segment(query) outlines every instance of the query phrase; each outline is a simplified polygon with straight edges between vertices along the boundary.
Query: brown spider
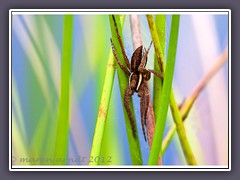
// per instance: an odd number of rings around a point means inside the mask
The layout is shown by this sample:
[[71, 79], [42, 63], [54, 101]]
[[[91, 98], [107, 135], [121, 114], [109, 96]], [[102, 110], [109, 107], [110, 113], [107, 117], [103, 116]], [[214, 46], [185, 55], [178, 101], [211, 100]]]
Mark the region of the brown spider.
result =
[[150, 94], [147, 82], [150, 78], [150, 73], [154, 74], [160, 78], [162, 78], [161, 74], [153, 70], [148, 69], [145, 69], [147, 61], [147, 56], [152, 44], [152, 40], [147, 50], [141, 45], [133, 52], [131, 59], [131, 64], [130, 64], [125, 52], [122, 41], [120, 37], [117, 25], [115, 19], [116, 18], [112, 15], [114, 23], [114, 25], [117, 35], [120, 46], [127, 68], [121, 63], [116, 53], [116, 52], [112, 39], [110, 39], [113, 53], [115, 58], [116, 58], [117, 62], [120, 67], [125, 73], [129, 78], [129, 82], [125, 91], [124, 96], [124, 105], [125, 107], [130, 120], [132, 129], [133, 135], [136, 139], [136, 129], [134, 121], [133, 113], [131, 112], [130, 105], [130, 99], [132, 95], [136, 92], [140, 98], [140, 103], [141, 121], [142, 129], [145, 141], [146, 141], [146, 135], [145, 130], [147, 113], [150, 99]]

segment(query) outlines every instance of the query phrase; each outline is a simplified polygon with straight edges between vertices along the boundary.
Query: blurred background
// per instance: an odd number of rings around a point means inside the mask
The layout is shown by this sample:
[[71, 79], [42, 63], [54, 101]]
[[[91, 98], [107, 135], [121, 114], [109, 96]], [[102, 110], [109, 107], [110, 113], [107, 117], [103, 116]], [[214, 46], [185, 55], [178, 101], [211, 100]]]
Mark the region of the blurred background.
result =
[[[25, 162], [20, 162], [20, 157], [37, 158], [49, 158], [54, 157], [56, 137], [58, 107], [60, 90], [63, 25], [63, 15], [13, 15], [12, 20], [12, 154], [16, 159], [12, 164], [21, 165], [32, 164]], [[79, 157], [89, 157], [94, 133], [108, 57], [111, 52], [110, 45], [110, 39], [111, 35], [108, 15], [74, 15], [72, 58], [72, 66], [70, 86], [70, 129], [68, 145], [68, 157], [75, 159]], [[189, 95], [203, 76], [211, 67], [220, 53], [228, 46], [228, 15], [198, 14], [180, 16], [179, 36], [173, 85], [176, 98], [179, 104]], [[228, 62], [224, 66], [210, 82], [197, 99], [186, 121], [185, 126], [190, 143], [199, 165], [228, 165]], [[115, 72], [114, 84], [111, 98], [106, 131], [104, 135], [104, 142], [101, 154], [112, 157], [112, 165], [131, 165], [131, 162], [118, 82], [117, 74]], [[163, 157], [163, 165], [187, 165], [176, 133], [173, 140]], [[144, 166], [148, 162], [149, 150], [148, 144], [144, 140], [141, 129], [139, 99], [135, 94], [133, 99]], [[132, 44], [129, 15], [126, 15], [123, 31], [124, 43], [127, 55], [130, 58], [134, 50]], [[148, 46], [151, 40], [149, 29], [146, 16], [140, 14], [141, 29], [144, 46]], [[171, 15], [167, 15], [166, 46], [167, 51], [171, 20]], [[154, 47], [149, 52], [147, 68], [153, 68]], [[166, 133], [173, 123], [170, 112], [166, 127]], [[69, 161], [68, 164], [77, 165], [86, 165], [86, 162]], [[153, 77], [148, 83], [152, 91]], [[46, 162], [35, 162], [41, 165], [50, 164]], [[106, 135], [110, 132], [111, 136]]]

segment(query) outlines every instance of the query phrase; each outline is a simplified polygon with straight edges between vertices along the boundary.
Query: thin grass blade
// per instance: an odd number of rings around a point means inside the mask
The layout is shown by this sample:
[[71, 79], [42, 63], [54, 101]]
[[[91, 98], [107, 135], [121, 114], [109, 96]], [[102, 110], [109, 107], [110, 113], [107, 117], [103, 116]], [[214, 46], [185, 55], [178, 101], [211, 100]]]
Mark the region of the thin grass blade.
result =
[[[94, 136], [92, 144], [91, 155], [89, 156], [93, 157], [96, 157], [100, 155], [103, 137], [104, 134], [107, 117], [110, 100], [114, 78], [115, 69], [114, 64], [114, 59], [112, 53], [110, 52], [108, 60], [108, 66], [105, 77], [102, 93], [100, 105], [98, 113], [97, 124], [96, 124]], [[98, 165], [98, 162], [96, 161], [91, 161], [90, 160], [89, 165]]]
[[158, 156], [161, 151], [161, 147], [167, 116], [168, 106], [169, 108], [170, 97], [172, 85], [173, 76], [174, 72], [175, 60], [177, 48], [178, 37], [179, 19], [179, 15], [173, 15], [172, 20], [171, 30], [169, 46], [167, 61], [166, 70], [164, 76], [164, 80], [162, 94], [160, 101], [160, 107], [161, 105], [160, 113], [160, 117], [159, 121], [156, 122], [156, 127], [153, 140], [152, 148], [150, 152], [149, 162], [149, 165], [156, 165], [158, 161]]
[[[161, 94], [162, 90], [162, 80], [159, 78], [155, 76], [154, 75], [153, 84], [153, 102], [154, 114], [156, 122], [159, 120], [159, 116], [160, 114], [159, 112], [161, 108], [160, 103]], [[158, 39], [159, 37], [159, 42], [161, 46], [163, 54], [163, 57], [165, 57], [165, 53], [166, 35], [166, 15], [156, 15], [155, 20], [156, 27], [157, 31]], [[161, 72], [156, 55], [155, 53], [154, 62], [154, 70], [157, 72]]]
[[[62, 57], [61, 81], [61, 82], [58, 114], [57, 131], [56, 144], [55, 155], [55, 159], [63, 158], [63, 159], [67, 157], [68, 146], [69, 128], [69, 110], [70, 84], [71, 74], [72, 52], [73, 30], [73, 16], [71, 15], [65, 15], [64, 18], [63, 42]], [[67, 162], [61, 161], [59, 162], [54, 162], [54, 164], [64, 164]]]
[[[139, 141], [138, 135], [137, 136], [137, 138], [134, 138], [129, 118], [124, 106], [123, 97], [124, 99], [124, 92], [127, 86], [128, 82], [128, 78], [123, 72], [119, 66], [117, 64], [117, 73], [118, 75], [119, 85], [122, 101], [122, 105], [124, 113], [124, 117], [125, 121], [127, 134], [130, 152], [132, 163], [134, 165], [142, 165], [142, 158]], [[114, 21], [113, 23], [112, 15], [109, 16], [109, 17], [112, 35], [112, 39], [115, 46], [116, 51], [119, 58], [123, 65], [125, 65], [118, 40], [114, 26]], [[115, 15], [115, 19], [119, 30], [121, 39], [123, 40], [122, 35], [122, 27], [120, 24], [120, 20], [119, 15]], [[130, 105], [132, 113], [134, 114], [134, 110], [132, 101], [130, 101]], [[135, 122], [135, 127], [136, 125], [136, 120]], [[135, 133], [138, 134], [137, 132]]]

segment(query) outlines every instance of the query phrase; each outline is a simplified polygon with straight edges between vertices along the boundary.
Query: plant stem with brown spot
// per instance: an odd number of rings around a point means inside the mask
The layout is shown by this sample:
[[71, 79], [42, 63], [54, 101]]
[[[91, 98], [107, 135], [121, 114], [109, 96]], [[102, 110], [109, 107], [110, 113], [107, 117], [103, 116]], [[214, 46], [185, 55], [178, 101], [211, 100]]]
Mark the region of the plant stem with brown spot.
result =
[[[187, 162], [191, 165], [193, 164], [197, 164], [192, 151], [188, 140], [186, 134], [184, 127], [182, 124], [182, 119], [180, 115], [179, 116], [180, 113], [174, 97], [173, 91], [171, 91], [170, 100], [170, 105], [174, 121], [178, 127], [177, 129], [178, 135], [181, 145], [183, 151]], [[153, 15], [146, 15], [147, 17], [148, 23], [152, 38], [155, 50], [156, 56], [158, 60], [158, 65], [159, 63], [161, 73], [164, 75], [165, 68], [164, 63], [164, 59], [163, 50], [162, 50], [158, 35], [156, 26], [154, 20]], [[152, 150], [150, 153], [150, 157], [149, 162], [150, 164], [156, 161], [156, 154], [154, 151], [154, 158], [152, 154], [152, 157], [151, 154]], [[161, 145], [160, 147], [160, 151], [159, 152], [161, 158]], [[164, 130], [164, 128], [161, 133], [161, 135], [163, 134]], [[162, 138], [160, 138], [160, 143], [162, 142]], [[175, 45], [173, 41], [172, 43]], [[165, 124], [165, 123], [166, 122], [162, 123]]]

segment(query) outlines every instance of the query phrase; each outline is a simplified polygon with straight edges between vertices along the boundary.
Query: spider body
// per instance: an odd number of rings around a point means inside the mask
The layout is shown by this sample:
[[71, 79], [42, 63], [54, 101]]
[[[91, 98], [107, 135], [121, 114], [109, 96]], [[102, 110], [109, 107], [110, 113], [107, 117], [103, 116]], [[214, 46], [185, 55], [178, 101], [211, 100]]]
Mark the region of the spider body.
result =
[[146, 135], [145, 128], [146, 124], [147, 114], [150, 98], [150, 94], [149, 90], [148, 85], [147, 83], [151, 76], [149, 75], [152, 73], [161, 78], [163, 77], [158, 73], [153, 70], [148, 69], [144, 69], [147, 63], [147, 56], [152, 44], [152, 41], [150, 44], [147, 50], [141, 45], [133, 52], [131, 59], [131, 64], [130, 64], [123, 47], [123, 44], [120, 37], [117, 26], [114, 16], [112, 16], [113, 18], [114, 24], [118, 39], [124, 59], [125, 62], [127, 67], [124, 66], [120, 61], [117, 55], [114, 44], [110, 38], [113, 53], [116, 60], [118, 64], [123, 71], [128, 77], [129, 81], [124, 94], [124, 105], [130, 120], [132, 129], [133, 135], [136, 139], [136, 128], [133, 113], [131, 112], [130, 105], [131, 96], [136, 92], [140, 98], [140, 111], [141, 119], [142, 131], [144, 136], [145, 142], [146, 140]]
[[131, 71], [132, 71], [129, 77], [129, 84], [131, 88], [134, 92], [138, 92], [139, 89], [143, 81], [143, 76], [141, 72], [140, 73], [138, 69], [141, 63], [143, 52], [143, 46], [141, 46], [137, 48], [134, 52], [131, 59]]

